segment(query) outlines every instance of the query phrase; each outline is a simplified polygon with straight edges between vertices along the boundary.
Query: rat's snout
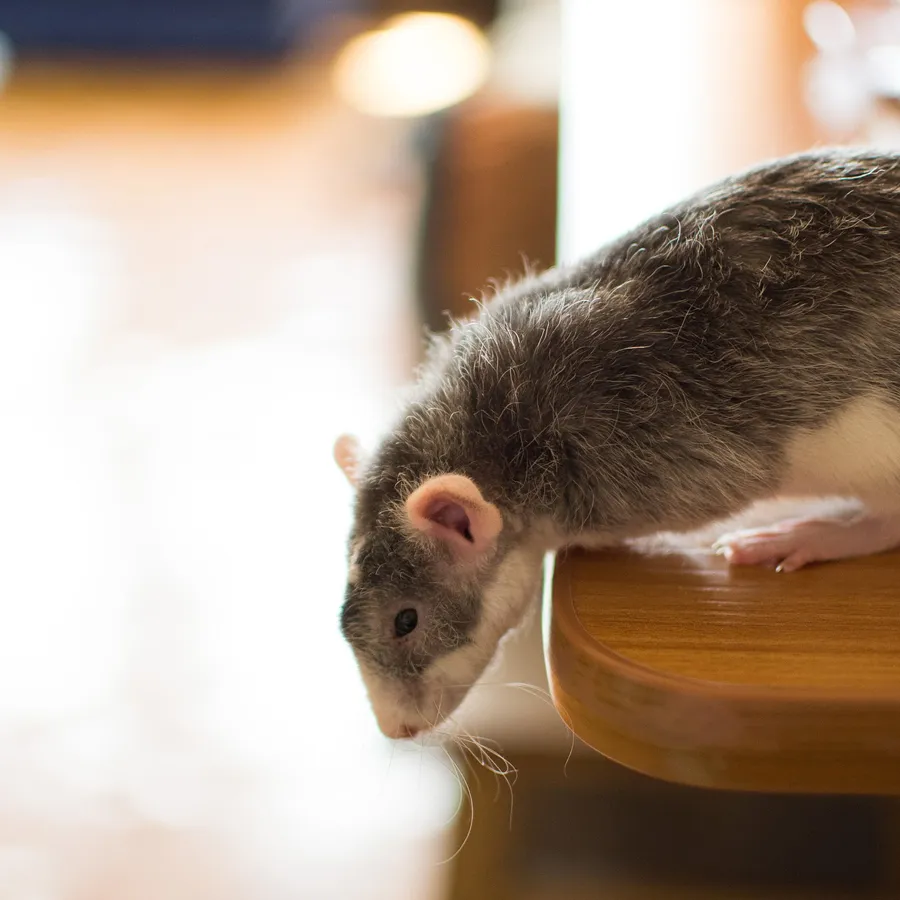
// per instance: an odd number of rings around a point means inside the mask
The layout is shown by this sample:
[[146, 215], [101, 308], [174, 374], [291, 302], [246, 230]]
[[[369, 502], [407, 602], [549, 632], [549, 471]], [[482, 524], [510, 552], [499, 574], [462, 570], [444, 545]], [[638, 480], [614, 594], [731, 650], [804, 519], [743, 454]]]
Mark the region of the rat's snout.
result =
[[393, 740], [412, 739], [427, 730], [427, 725], [423, 723], [397, 721], [397, 717], [393, 715], [385, 715], [383, 711], [375, 709], [376, 719], [380, 730], [385, 736]]
[[389, 672], [381, 672], [369, 662], [358, 657], [359, 667], [379, 729], [390, 739], [409, 739], [434, 730], [449, 720], [464, 700], [486, 664], [486, 654], [478, 647], [470, 645], [456, 650], [441, 657], [419, 676], [399, 677]]
[[396, 739], [411, 739], [416, 737], [420, 733], [421, 729], [416, 726], [406, 725], [399, 725], [394, 734], [389, 734], [386, 736]]
[[360, 672], [379, 728], [384, 735], [392, 739], [410, 739], [429, 729], [430, 725], [417, 707], [411, 685], [403, 680], [382, 675], [368, 665], [360, 662]]

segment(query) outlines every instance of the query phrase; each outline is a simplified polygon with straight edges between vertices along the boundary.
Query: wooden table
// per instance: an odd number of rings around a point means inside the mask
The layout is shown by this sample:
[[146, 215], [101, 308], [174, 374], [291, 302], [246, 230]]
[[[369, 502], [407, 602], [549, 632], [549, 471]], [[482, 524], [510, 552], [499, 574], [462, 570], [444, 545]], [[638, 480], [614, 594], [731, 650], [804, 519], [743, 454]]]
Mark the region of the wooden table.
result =
[[[758, 569], [731, 570], [709, 551], [683, 552], [673, 549], [667, 553], [572, 553], [559, 560], [548, 584], [545, 620], [547, 658], [552, 694], [561, 714], [584, 741], [618, 762], [654, 776], [693, 785], [775, 791], [900, 793], [900, 555], [836, 563], [785, 576]], [[800, 0], [742, 5], [693, 0], [676, 4], [639, 0], [631, 4], [601, 4], [588, 0], [563, 0], [560, 247], [563, 260], [578, 257], [668, 203], [720, 175], [762, 157], [800, 149], [814, 140], [798, 91], [803, 53]], [[667, 72], [678, 72], [679, 87], [659, 103], [659, 91]]]
[[731, 569], [716, 555], [673, 551], [657, 553], [620, 551], [602, 554], [573, 551], [557, 561], [549, 592], [547, 651], [552, 693], [560, 713], [583, 740], [616, 761], [653, 776], [697, 786], [791, 792], [900, 793], [900, 553], [815, 567], [787, 575], [756, 568]]

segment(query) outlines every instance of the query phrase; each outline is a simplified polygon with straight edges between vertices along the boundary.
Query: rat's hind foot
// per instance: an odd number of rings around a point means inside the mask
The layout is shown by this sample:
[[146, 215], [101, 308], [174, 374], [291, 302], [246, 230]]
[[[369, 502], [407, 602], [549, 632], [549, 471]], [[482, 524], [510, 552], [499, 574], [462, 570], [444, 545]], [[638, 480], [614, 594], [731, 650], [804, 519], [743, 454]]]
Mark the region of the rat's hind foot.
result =
[[900, 515], [878, 516], [864, 514], [848, 518], [791, 519], [767, 528], [751, 529], [724, 534], [712, 547], [732, 564], [774, 566], [779, 571], [795, 571], [810, 563], [879, 553], [900, 546]]

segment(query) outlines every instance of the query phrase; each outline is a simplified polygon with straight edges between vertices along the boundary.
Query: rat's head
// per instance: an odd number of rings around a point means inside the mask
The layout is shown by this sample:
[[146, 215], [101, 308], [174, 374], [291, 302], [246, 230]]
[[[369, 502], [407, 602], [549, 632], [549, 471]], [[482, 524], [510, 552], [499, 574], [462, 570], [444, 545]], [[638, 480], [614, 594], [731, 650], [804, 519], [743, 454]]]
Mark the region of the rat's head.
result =
[[496, 505], [486, 500], [477, 484], [463, 474], [444, 473], [422, 478], [417, 484], [403, 484], [386, 491], [377, 471], [369, 471], [360, 479], [358, 450], [352, 438], [341, 438], [335, 446], [335, 458], [357, 490], [355, 522], [351, 536], [347, 593], [341, 616], [342, 631], [353, 649], [380, 728], [389, 738], [411, 737], [440, 723], [456, 709], [493, 657], [502, 637], [518, 623], [540, 583], [542, 553], [524, 542]]

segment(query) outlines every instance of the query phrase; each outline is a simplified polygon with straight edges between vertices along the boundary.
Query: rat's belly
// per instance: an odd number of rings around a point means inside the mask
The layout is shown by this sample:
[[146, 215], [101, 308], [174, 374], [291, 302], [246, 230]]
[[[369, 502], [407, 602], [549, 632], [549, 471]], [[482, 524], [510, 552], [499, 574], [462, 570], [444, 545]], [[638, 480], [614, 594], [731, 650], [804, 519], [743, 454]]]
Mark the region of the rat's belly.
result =
[[900, 407], [885, 398], [873, 394], [856, 400], [849, 404], [823, 428], [802, 433], [788, 447], [788, 470], [780, 492], [783, 496], [814, 497], [838, 496], [859, 498], [874, 506], [884, 505], [895, 509], [900, 503]]

